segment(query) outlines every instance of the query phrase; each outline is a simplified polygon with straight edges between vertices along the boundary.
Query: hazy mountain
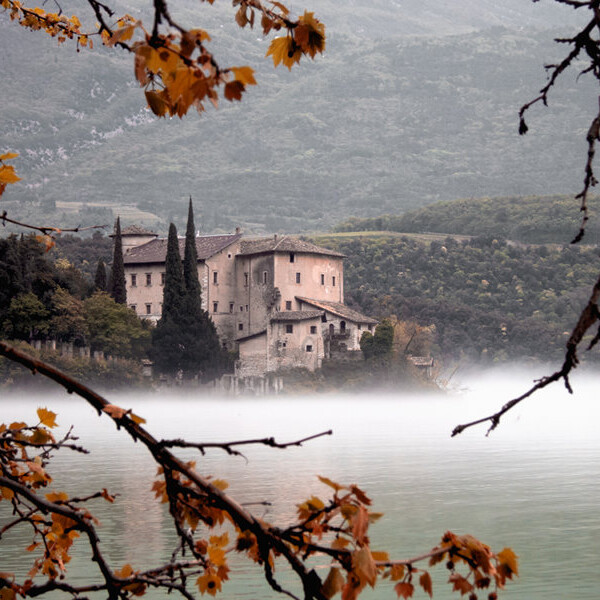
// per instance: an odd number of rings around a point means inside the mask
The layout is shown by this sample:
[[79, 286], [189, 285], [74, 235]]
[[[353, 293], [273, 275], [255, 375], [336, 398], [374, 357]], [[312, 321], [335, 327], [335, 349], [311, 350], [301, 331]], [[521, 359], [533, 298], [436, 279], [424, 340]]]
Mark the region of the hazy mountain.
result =
[[[156, 120], [144, 107], [143, 95], [132, 76], [132, 60], [122, 52], [100, 48], [76, 53], [73, 46], [60, 46], [40, 34], [23, 31], [0, 16], [1, 105], [0, 148], [20, 151], [16, 167], [24, 181], [5, 194], [1, 203], [13, 214], [42, 216], [72, 223], [110, 222], [111, 212], [124, 214], [124, 222], [183, 222], [188, 195], [195, 198], [204, 231], [244, 224], [247, 230], [301, 231], [326, 227], [350, 215], [365, 216], [397, 212], [437, 201], [462, 197], [570, 193], [579, 189], [585, 150], [585, 132], [597, 102], [597, 90], [589, 78], [568, 74], [546, 110], [535, 109], [530, 116], [531, 133], [521, 139], [517, 134], [517, 111], [545, 82], [543, 64], [561, 56], [552, 38], [572, 31], [572, 25], [563, 25], [574, 16], [585, 17], [552, 2], [534, 4], [526, 0], [441, 2], [347, 1], [316, 0], [301, 5], [313, 10], [328, 23], [327, 55], [291, 71], [276, 69], [263, 57], [268, 43], [257, 31], [240, 30], [232, 23], [231, 8], [225, 2], [201, 9], [209, 21], [197, 22], [213, 32], [215, 48], [224, 55], [224, 64], [250, 64], [256, 68], [259, 84], [240, 105], [227, 103], [201, 117], [192, 114], [181, 120]], [[182, 18], [190, 18], [192, 3], [180, 2], [175, 5]], [[147, 5], [136, 0], [133, 8]]]

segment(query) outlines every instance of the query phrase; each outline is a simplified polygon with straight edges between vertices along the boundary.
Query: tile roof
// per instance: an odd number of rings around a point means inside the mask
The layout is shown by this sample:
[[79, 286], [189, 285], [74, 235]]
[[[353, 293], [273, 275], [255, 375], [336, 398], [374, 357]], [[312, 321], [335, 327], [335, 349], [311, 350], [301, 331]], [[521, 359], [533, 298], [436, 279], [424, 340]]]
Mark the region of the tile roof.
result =
[[309, 242], [297, 238], [284, 235], [265, 238], [244, 240], [241, 242], [240, 255], [248, 255], [272, 252], [285, 252], [304, 253], [326, 255], [343, 258], [346, 256], [340, 252], [317, 246]]
[[[145, 244], [133, 248], [124, 255], [124, 264], [149, 264], [164, 263], [166, 258], [167, 244], [167, 239], [162, 238], [153, 240]], [[228, 235], [216, 235], [196, 237], [196, 247], [199, 260], [205, 260], [230, 245], [241, 237], [241, 234], [230, 234]], [[179, 248], [180, 256], [183, 258], [185, 246], [185, 238], [179, 238]]]
[[319, 310], [308, 310], [306, 311], [285, 311], [275, 312], [271, 318], [271, 322], [278, 322], [297, 321], [308, 320], [312, 319], [319, 318], [323, 315], [323, 311]]
[[159, 236], [154, 232], [143, 228], [143, 227], [136, 225], [130, 225], [122, 230], [121, 233], [123, 235], [141, 235], [145, 236], [148, 235]]
[[296, 299], [300, 301], [320, 309], [331, 313], [342, 318], [358, 323], [371, 324], [377, 324], [378, 320], [365, 316], [341, 303], [319, 300], [315, 300], [304, 297], [296, 296]]

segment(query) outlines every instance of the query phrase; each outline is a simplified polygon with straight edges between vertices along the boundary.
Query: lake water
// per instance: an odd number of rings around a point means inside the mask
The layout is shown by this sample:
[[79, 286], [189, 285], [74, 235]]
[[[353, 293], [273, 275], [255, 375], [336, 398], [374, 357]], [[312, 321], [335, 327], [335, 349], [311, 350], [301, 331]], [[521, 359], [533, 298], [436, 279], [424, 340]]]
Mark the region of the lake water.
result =
[[[257, 507], [256, 512], [274, 524], [287, 525], [293, 518], [296, 504], [313, 494], [325, 497], [329, 489], [315, 478], [320, 474], [342, 483], [358, 483], [374, 500], [374, 509], [386, 516], [371, 528], [372, 548], [386, 550], [396, 559], [417, 555], [435, 546], [444, 532], [471, 533], [498, 550], [510, 545], [520, 557], [521, 576], [499, 596], [508, 599], [596, 599], [600, 590], [600, 453], [598, 379], [574, 379], [576, 393], [572, 397], [559, 384], [538, 394], [506, 416], [499, 429], [486, 438], [484, 427], [473, 429], [456, 438], [449, 438], [454, 425], [488, 414], [526, 388], [534, 377], [499, 372], [470, 383], [465, 394], [448, 396], [410, 396], [374, 394], [350, 397], [282, 397], [259, 399], [224, 399], [162, 394], [110, 397], [111, 401], [147, 418], [147, 429], [158, 438], [185, 438], [191, 441], [221, 441], [273, 436], [279, 441], [291, 441], [331, 428], [335, 434], [309, 442], [302, 447], [280, 450], [263, 447], [246, 448], [247, 461], [213, 449], [204, 458], [190, 451], [180, 455], [196, 458], [201, 472], [228, 480], [231, 494], [242, 502], [270, 501], [272, 507]], [[50, 398], [3, 394], [0, 404], [0, 422], [15, 419], [35, 421], [35, 407], [46, 406], [57, 413], [61, 431], [73, 423], [82, 444], [93, 452], [86, 456], [70, 453], [57, 456], [52, 467], [56, 488], [82, 494], [104, 488], [120, 495], [115, 505], [97, 500], [92, 509], [102, 522], [100, 533], [104, 549], [116, 569], [127, 562], [141, 569], [168, 557], [174, 541], [164, 507], [156, 503], [150, 488], [156, 469], [142, 447], [132, 443], [105, 418], [101, 418], [80, 399], [58, 393]], [[237, 562], [231, 579], [223, 588], [222, 598], [274, 598], [255, 566]], [[21, 551], [31, 539], [11, 533], [0, 541], [0, 571], [23, 571], [32, 557]], [[452, 598], [443, 566], [434, 579], [434, 598]], [[78, 582], [92, 570], [85, 553], [71, 563], [71, 574]], [[365, 598], [395, 598], [395, 592], [383, 584]], [[0, 519], [5, 520], [8, 503], [0, 503]], [[420, 590], [414, 597], [426, 597]]]

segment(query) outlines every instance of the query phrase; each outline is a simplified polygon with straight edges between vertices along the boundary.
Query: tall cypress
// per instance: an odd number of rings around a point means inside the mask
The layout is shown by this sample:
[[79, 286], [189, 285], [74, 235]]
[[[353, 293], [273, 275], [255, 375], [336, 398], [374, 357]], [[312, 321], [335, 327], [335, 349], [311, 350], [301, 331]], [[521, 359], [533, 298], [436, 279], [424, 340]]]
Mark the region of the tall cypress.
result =
[[95, 275], [94, 283], [96, 291], [107, 291], [107, 280], [106, 267], [104, 261], [101, 259], [99, 259]]
[[186, 351], [184, 338], [186, 334], [184, 321], [185, 303], [185, 293], [182, 265], [179, 249], [176, 227], [171, 223], [169, 229], [165, 267], [165, 282], [163, 294], [162, 316], [152, 334], [152, 346], [150, 354], [157, 372], [173, 376], [183, 369], [183, 362]]
[[185, 246], [183, 267], [186, 295], [190, 296], [193, 300], [197, 299], [201, 307], [201, 289], [198, 277], [198, 261], [196, 245], [195, 228], [192, 201], [191, 196], [189, 202], [187, 226], [185, 241]]
[[185, 290], [181, 258], [179, 251], [179, 244], [175, 225], [172, 222], [169, 227], [165, 268], [165, 282], [163, 295], [162, 318], [171, 318], [176, 322], [180, 322], [183, 311], [183, 303]]
[[114, 241], [113, 262], [112, 267], [109, 293], [117, 303], [126, 304], [127, 300], [126, 286], [124, 268], [122, 244], [120, 222], [120, 218], [117, 216]]

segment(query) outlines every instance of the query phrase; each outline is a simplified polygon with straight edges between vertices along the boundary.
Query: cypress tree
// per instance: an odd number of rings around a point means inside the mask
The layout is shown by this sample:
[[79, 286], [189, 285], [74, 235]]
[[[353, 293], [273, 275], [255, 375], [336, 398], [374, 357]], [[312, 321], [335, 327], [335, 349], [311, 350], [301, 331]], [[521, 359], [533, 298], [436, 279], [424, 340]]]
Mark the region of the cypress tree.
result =
[[126, 287], [124, 268], [121, 232], [119, 216], [116, 222], [114, 243], [113, 260], [110, 285], [110, 294], [117, 303], [126, 304], [127, 300]]
[[152, 334], [152, 346], [150, 354], [154, 362], [155, 369], [160, 373], [175, 376], [182, 368], [182, 364], [186, 353], [185, 342], [186, 333], [184, 316], [185, 308], [185, 293], [182, 264], [179, 252], [179, 245], [175, 226], [171, 223], [169, 229], [165, 267], [165, 283], [163, 293], [163, 302], [161, 318]]
[[196, 241], [192, 201], [190, 196], [186, 234], [184, 260], [183, 264], [185, 292], [184, 304], [185, 309], [182, 315], [183, 324], [181, 338], [185, 349], [181, 365], [187, 379], [200, 374], [203, 380], [209, 380], [219, 375], [222, 361], [222, 351], [216, 329], [208, 313], [202, 309], [201, 298], [201, 288], [198, 277]]
[[96, 291], [107, 291], [107, 280], [106, 267], [104, 261], [101, 259], [99, 259], [95, 276], [94, 282]]

